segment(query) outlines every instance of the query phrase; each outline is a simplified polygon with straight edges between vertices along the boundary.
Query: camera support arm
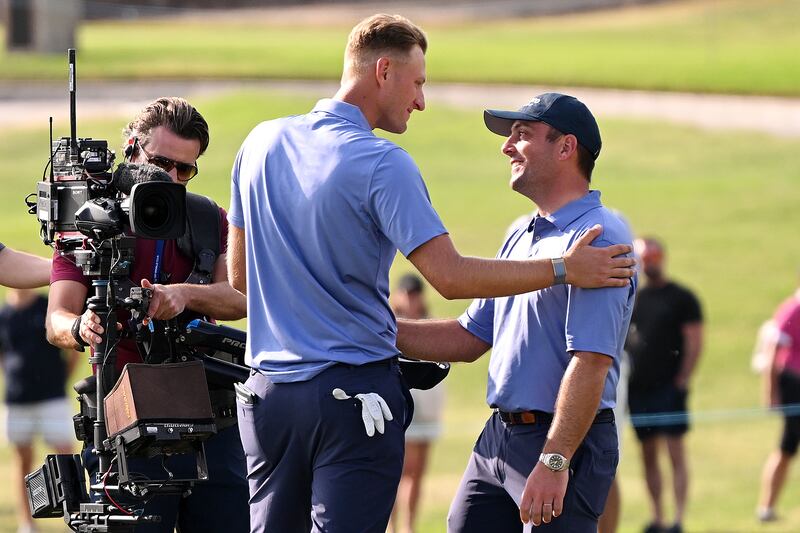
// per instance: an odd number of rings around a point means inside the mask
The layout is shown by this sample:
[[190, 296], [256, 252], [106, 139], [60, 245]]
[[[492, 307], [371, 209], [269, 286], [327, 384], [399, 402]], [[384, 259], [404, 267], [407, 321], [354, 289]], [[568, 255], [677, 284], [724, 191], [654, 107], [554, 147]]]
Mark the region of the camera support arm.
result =
[[100, 319], [105, 329], [105, 333], [90, 359], [90, 363], [96, 365], [98, 378], [96, 394], [97, 402], [97, 417], [94, 423], [94, 440], [96, 452], [99, 456], [99, 472], [107, 472], [111, 465], [112, 454], [103, 448], [103, 443], [107, 437], [105, 422], [105, 416], [104, 399], [107, 391], [111, 389], [115, 381], [116, 344], [118, 340], [116, 325], [117, 318], [113, 303], [113, 288], [111, 279], [104, 280], [100, 279], [92, 282], [95, 293], [88, 301], [88, 308], [94, 312]]

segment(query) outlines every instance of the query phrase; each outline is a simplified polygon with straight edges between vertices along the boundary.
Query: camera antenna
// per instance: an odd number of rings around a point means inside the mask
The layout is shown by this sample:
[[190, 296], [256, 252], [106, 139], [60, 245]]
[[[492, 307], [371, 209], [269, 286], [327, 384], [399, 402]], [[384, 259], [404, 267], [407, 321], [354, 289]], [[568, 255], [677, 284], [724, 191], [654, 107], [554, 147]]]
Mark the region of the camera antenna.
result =
[[76, 117], [76, 50], [73, 48], [68, 48], [69, 77], [70, 109], [70, 152], [72, 161], [77, 162], [78, 156], [77, 132]]
[[55, 152], [53, 149], [53, 118], [51, 115], [49, 118], [49, 139], [50, 143], [49, 148], [50, 156], [49, 160], [50, 170], [50, 183], [55, 181], [53, 164], [53, 160]]

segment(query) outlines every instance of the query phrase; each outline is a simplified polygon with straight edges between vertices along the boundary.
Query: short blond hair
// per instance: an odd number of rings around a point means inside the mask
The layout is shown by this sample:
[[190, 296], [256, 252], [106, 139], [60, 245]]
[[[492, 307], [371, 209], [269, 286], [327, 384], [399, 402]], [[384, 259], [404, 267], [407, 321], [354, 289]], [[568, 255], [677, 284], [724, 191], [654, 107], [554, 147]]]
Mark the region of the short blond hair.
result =
[[345, 71], [360, 72], [372, 65], [377, 58], [388, 53], [399, 52], [406, 55], [415, 46], [419, 46], [424, 54], [427, 49], [427, 40], [424, 32], [405, 17], [398, 15], [376, 14], [361, 21], [353, 28], [349, 36], [345, 56]]

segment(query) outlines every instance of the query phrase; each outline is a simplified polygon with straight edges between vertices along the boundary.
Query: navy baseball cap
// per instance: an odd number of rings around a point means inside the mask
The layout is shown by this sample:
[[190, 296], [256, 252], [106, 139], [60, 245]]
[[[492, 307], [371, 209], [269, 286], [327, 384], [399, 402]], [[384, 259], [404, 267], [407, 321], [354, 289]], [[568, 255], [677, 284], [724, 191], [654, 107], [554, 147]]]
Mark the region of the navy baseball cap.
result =
[[588, 150], [595, 161], [599, 155], [602, 143], [598, 125], [594, 117], [585, 104], [574, 97], [558, 93], [544, 93], [535, 97], [517, 111], [484, 110], [484, 121], [489, 130], [499, 135], [508, 137], [511, 132], [511, 127], [516, 120], [543, 122], [564, 133], [574, 135], [577, 139], [578, 143]]

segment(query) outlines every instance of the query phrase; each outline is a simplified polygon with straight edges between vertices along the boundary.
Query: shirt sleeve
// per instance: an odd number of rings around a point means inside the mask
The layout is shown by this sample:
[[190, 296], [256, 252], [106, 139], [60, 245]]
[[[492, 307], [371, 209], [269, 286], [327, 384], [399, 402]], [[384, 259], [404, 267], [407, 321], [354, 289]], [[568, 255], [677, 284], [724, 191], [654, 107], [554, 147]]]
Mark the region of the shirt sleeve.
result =
[[467, 309], [458, 319], [459, 324], [474, 336], [480, 339], [488, 344], [493, 345], [494, 320], [494, 299], [475, 299]]
[[221, 207], [219, 208], [220, 214], [220, 254], [227, 253], [228, 228], [227, 211]]
[[53, 253], [50, 281], [51, 284], [57, 281], [67, 280], [81, 283], [88, 288], [92, 285], [89, 278], [85, 276], [80, 268], [74, 262], [70, 257], [62, 255], [57, 252]]
[[[231, 196], [230, 207], [227, 214], [227, 221], [239, 228], [244, 228], [244, 218], [239, 184], [241, 180], [239, 176], [243, 147], [238, 153], [233, 164], [231, 175]], [[227, 226], [225, 230], [227, 234]]]
[[[487, 299], [475, 299], [467, 309], [458, 319], [459, 324], [476, 337], [493, 346], [494, 324], [494, 310], [495, 302], [493, 298]], [[521, 228], [516, 227], [507, 229], [504, 243], [494, 258], [506, 258], [514, 243], [519, 239]]]
[[[565, 331], [568, 351], [596, 352], [615, 358], [619, 357], [622, 346], [620, 339], [624, 339], [629, 323], [635, 295], [636, 285], [635, 281], [626, 287], [585, 289], [569, 285]], [[616, 243], [599, 240], [593, 241], [593, 246], [609, 246]]]
[[682, 322], [683, 324], [695, 322], [701, 322], [703, 319], [701, 306], [698, 300], [692, 292], [685, 290], [685, 293], [683, 309], [683, 318]]
[[779, 346], [786, 347], [791, 347], [797, 342], [798, 330], [796, 325], [800, 319], [800, 305], [795, 305], [787, 312], [779, 312], [774, 319], [774, 329], [776, 340]]
[[388, 152], [378, 164], [373, 174], [368, 193], [369, 213], [382, 233], [400, 250], [406, 257], [418, 247], [433, 238], [448, 233], [431, 203], [427, 189], [416, 165], [411, 158], [404, 150], [397, 148]]

